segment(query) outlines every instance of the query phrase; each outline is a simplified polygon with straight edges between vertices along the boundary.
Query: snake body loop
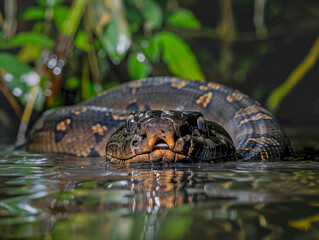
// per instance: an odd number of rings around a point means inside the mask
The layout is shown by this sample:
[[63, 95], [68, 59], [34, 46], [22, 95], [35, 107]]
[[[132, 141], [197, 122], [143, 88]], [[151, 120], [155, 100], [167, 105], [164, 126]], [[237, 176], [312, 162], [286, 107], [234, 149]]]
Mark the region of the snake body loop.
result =
[[284, 158], [294, 156], [294, 151], [288, 139], [273, 116], [258, 103], [237, 90], [232, 89], [220, 84], [211, 82], [193, 81], [169, 77], [154, 77], [126, 83], [107, 91], [103, 92], [97, 96], [76, 106], [68, 107], [46, 112], [35, 125], [31, 132], [28, 150], [35, 152], [46, 152], [68, 154], [85, 157], [92, 156], [105, 156], [105, 144], [110, 137], [112, 132], [121, 124], [132, 111], [163, 110], [194, 111], [202, 113], [206, 120], [218, 123], [228, 132], [235, 145], [239, 159], [247, 161], [258, 160], [264, 161], [275, 160], [280, 160]]

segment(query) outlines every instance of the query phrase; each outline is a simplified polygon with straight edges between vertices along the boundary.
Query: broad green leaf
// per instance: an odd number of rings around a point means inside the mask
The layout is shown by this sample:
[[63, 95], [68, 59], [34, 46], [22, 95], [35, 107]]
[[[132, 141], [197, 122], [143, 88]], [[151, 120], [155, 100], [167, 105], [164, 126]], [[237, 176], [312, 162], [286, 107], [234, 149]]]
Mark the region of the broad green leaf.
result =
[[[31, 68], [27, 65], [18, 60], [15, 56], [8, 53], [0, 53], [0, 67], [8, 74], [12, 74], [13, 80], [7, 83], [11, 90], [12, 90], [13, 94], [17, 96], [23, 104], [26, 104], [29, 98], [30, 90], [33, 85], [38, 83], [36, 82], [30, 83], [29, 81], [23, 80], [22, 76], [25, 74], [35, 74], [38, 76], [36, 73], [32, 73]], [[44, 95], [41, 89], [39, 89], [35, 104], [35, 108], [38, 110], [42, 109], [45, 99]], [[17, 94], [17, 92], [18, 91], [21, 93]]]
[[40, 56], [42, 47], [38, 45], [29, 44], [25, 44], [21, 49], [18, 54], [17, 56], [19, 60], [24, 61], [22, 62], [27, 62], [36, 61], [39, 57]]
[[0, 40], [0, 50], [1, 48], [3, 49], [16, 47], [25, 45], [26, 44], [30, 44], [39, 45], [45, 47], [51, 48], [53, 45], [53, 40], [48, 38], [43, 35], [39, 33], [33, 32], [24, 32], [17, 34], [15, 37], [8, 41], [4, 41], [1, 37]]
[[14, 55], [7, 53], [1, 52], [0, 55], [0, 68], [4, 69], [7, 72], [17, 76], [28, 72], [32, 69], [29, 66], [23, 63], [17, 59]]
[[167, 32], [162, 32], [158, 34], [158, 36], [163, 50], [163, 58], [172, 73], [176, 76], [189, 79], [204, 80], [204, 76], [202, 72], [194, 54], [186, 43], [181, 38], [174, 34]]
[[139, 44], [144, 53], [150, 61], [154, 63], [158, 61], [160, 53], [160, 49], [158, 39], [155, 37], [153, 37], [149, 39], [142, 39]]
[[93, 1], [89, 1], [88, 7], [88, 11], [86, 15], [91, 27], [99, 37], [101, 34], [102, 36], [103, 30], [108, 23], [111, 19], [111, 13], [113, 8], [109, 9], [108, 6], [108, 2], [103, 0], [95, 0]]
[[103, 47], [106, 51], [114, 64], [119, 64], [123, 57], [125, 56], [126, 52], [130, 46], [131, 42], [131, 40], [127, 34], [125, 30], [124, 30], [119, 27], [120, 23], [119, 23], [113, 19], [112, 22], [111, 20], [105, 29], [100, 39], [101, 42]]
[[[125, 17], [125, 12], [123, 7], [121, 3], [115, 4], [116, 1], [114, 1], [114, 7], [109, 7], [107, 12], [100, 15], [99, 22], [100, 27], [97, 29], [95, 31], [100, 41], [102, 46], [106, 51], [108, 55], [114, 64], [119, 64], [125, 55], [127, 51], [131, 45], [131, 37], [129, 32], [128, 23]], [[96, 12], [99, 16], [99, 11], [95, 9], [92, 13]], [[105, 6], [109, 5], [104, 1]]]
[[77, 34], [74, 41], [74, 45], [81, 50], [85, 51], [89, 51], [91, 48], [91, 47], [86, 38], [85, 32], [83, 30], [79, 30]]
[[146, 31], [150, 31], [152, 30], [160, 27], [162, 23], [162, 12], [160, 7], [155, 1], [151, 0], [143, 0], [143, 10], [142, 8], [144, 19], [145, 17], [145, 22], [144, 27]]
[[176, 10], [175, 12], [168, 17], [167, 21], [170, 25], [180, 27], [193, 29], [197, 29], [201, 26], [199, 21], [197, 20], [192, 11], [191, 11], [187, 9], [181, 9], [183, 8]]
[[35, 32], [42, 33], [44, 28], [44, 23], [43, 21], [40, 21], [36, 22], [33, 26], [32, 31]]
[[140, 53], [132, 53], [129, 57], [128, 62], [128, 66], [127, 64], [129, 74], [132, 80], [133, 79], [134, 80], [143, 78], [148, 76], [151, 71], [151, 67], [149, 63], [147, 61], [146, 57], [143, 53], [139, 52]]
[[59, 31], [61, 31], [63, 26], [63, 22], [64, 22], [68, 14], [69, 8], [65, 7], [55, 7], [54, 10], [54, 20], [57, 27]]
[[142, 19], [140, 14], [136, 11], [130, 10], [129, 9], [125, 12], [125, 16], [128, 22], [129, 31], [131, 34], [137, 32], [140, 28], [142, 23]]
[[22, 19], [27, 20], [31, 20], [44, 19], [45, 15], [45, 9], [36, 7], [29, 7], [22, 15]]

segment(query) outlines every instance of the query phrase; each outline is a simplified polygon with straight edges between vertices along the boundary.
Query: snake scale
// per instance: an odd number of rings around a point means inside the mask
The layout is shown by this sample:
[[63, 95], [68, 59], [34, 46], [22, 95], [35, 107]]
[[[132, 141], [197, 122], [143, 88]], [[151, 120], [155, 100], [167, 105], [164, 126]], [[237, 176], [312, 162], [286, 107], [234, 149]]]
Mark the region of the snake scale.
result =
[[[31, 131], [27, 150], [33, 152], [42, 152], [68, 154], [83, 157], [105, 156], [105, 145], [112, 133], [126, 118], [132, 111], [140, 111], [145, 115], [164, 115], [150, 110], [164, 110], [193, 111], [200, 112], [205, 119], [218, 123], [228, 132], [234, 143], [238, 160], [249, 161], [262, 161], [281, 160], [285, 158], [294, 156], [294, 150], [289, 140], [273, 116], [257, 102], [237, 90], [213, 82], [193, 81], [171, 77], [154, 77], [126, 83], [101, 93], [97, 96], [78, 105], [47, 111], [37, 122]], [[221, 152], [230, 150], [220, 148]], [[178, 160], [176, 155], [174, 159]], [[206, 150], [205, 146], [202, 151]]]

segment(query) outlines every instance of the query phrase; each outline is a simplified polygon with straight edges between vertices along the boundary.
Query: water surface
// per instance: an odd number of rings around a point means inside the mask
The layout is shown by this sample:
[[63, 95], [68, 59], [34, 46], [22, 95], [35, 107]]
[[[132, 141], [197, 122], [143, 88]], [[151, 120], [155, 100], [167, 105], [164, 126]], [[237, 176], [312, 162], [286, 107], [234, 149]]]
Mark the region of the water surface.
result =
[[0, 239], [180, 239], [295, 239], [319, 239], [319, 152], [317, 139], [310, 139], [313, 146], [309, 147], [304, 140], [298, 138], [295, 144], [299, 153], [297, 158], [292, 161], [272, 163], [244, 163], [232, 162], [213, 164], [132, 165], [127, 167], [117, 166], [105, 162], [103, 158], [78, 158], [67, 156], [32, 154], [21, 151], [0, 152]]

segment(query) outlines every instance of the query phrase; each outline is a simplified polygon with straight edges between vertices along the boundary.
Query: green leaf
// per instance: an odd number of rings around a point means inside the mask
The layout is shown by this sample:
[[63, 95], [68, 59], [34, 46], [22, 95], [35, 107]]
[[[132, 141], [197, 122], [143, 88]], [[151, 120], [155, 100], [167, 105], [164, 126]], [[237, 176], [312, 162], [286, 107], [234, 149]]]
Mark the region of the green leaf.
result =
[[73, 36], [77, 29], [79, 25], [79, 23], [86, 8], [87, 2], [87, 0], [74, 0], [68, 12], [68, 14], [63, 22], [62, 26], [61, 27], [61, 33], [67, 36]]
[[152, 30], [160, 27], [162, 23], [162, 12], [160, 7], [155, 1], [151, 0], [143, 0], [143, 5], [142, 12], [143, 10], [143, 15], [145, 19], [144, 27], [146, 31], [150, 31]]
[[30, 7], [28, 8], [27, 8], [25, 12], [22, 15], [22, 19], [27, 20], [31, 20], [44, 19], [45, 15], [45, 9], [36, 7]]
[[63, 23], [65, 20], [68, 14], [69, 9], [66, 7], [55, 7], [54, 10], [54, 15], [53, 15], [55, 23], [59, 31], [61, 31], [63, 27]]
[[7, 53], [1, 52], [0, 55], [0, 68], [4, 69], [7, 72], [12, 74], [16, 76], [21, 75], [30, 71], [31, 69], [29, 66], [19, 61], [14, 55]]
[[[10, 73], [13, 77], [12, 81], [8, 82], [7, 84], [12, 90], [14, 94], [15, 90], [17, 90], [21, 91], [21, 95], [17, 95], [22, 103], [26, 104], [29, 98], [30, 90], [33, 85], [29, 85], [25, 82], [22, 80], [21, 76], [24, 74], [31, 72], [31, 67], [19, 61], [17, 57], [8, 53], [0, 53], [0, 68], [4, 70], [6, 73]], [[45, 101], [45, 98], [43, 93], [41, 89], [39, 89], [35, 104], [35, 108], [38, 110], [42, 110], [43, 105]]]
[[139, 52], [140, 53], [134, 53], [130, 54], [128, 61], [128, 66], [127, 64], [129, 74], [132, 80], [140, 79], [146, 77], [150, 74], [151, 70], [151, 66], [150, 65], [147, 61], [146, 57], [143, 53]]
[[81, 80], [79, 78], [75, 77], [71, 77], [67, 79], [65, 83], [66, 87], [70, 89], [76, 89], [80, 87], [80, 82]]
[[74, 41], [74, 45], [81, 50], [89, 52], [91, 48], [91, 46], [88, 42], [86, 38], [85, 32], [83, 30], [79, 30], [77, 34]]
[[180, 27], [192, 29], [197, 29], [201, 27], [200, 23], [196, 18], [193, 13], [193, 12], [187, 9], [181, 9], [183, 8], [176, 10], [173, 14], [168, 17], [167, 21], [169, 25]]
[[125, 31], [122, 31], [122, 29], [118, 27], [120, 23], [117, 23], [117, 21], [113, 20], [109, 22], [109, 23], [105, 29], [100, 39], [101, 42], [103, 47], [106, 51], [114, 64], [119, 64], [122, 59], [125, 55], [131, 43], [131, 40]]
[[158, 61], [160, 53], [159, 41], [158, 40], [156, 37], [151, 37], [153, 38], [147, 39], [145, 38], [141, 40], [139, 44], [144, 53], [150, 61], [154, 63]]
[[28, 62], [35, 61], [38, 59], [41, 54], [41, 46], [37, 45], [29, 44], [25, 44], [21, 49], [17, 55], [18, 59], [24, 62]]
[[204, 80], [204, 76], [200, 68], [195, 56], [186, 43], [181, 38], [174, 34], [167, 32], [162, 32], [158, 35], [163, 51], [163, 58], [172, 73], [176, 76], [189, 79]]
[[119, 85], [118, 82], [114, 81], [110, 81], [106, 83], [103, 85], [103, 90], [105, 90], [113, 88]]
[[128, 22], [128, 25], [129, 31], [131, 34], [137, 32], [139, 30], [142, 23], [142, 18], [139, 12], [131, 10], [128, 9], [125, 13], [125, 16]]
[[40, 21], [36, 22], [33, 26], [32, 30], [33, 32], [37, 32], [39, 33], [43, 32], [44, 26], [44, 21]]
[[25, 45], [26, 44], [30, 44], [39, 45], [45, 47], [51, 48], [53, 45], [53, 40], [48, 38], [43, 35], [39, 33], [33, 32], [24, 32], [17, 34], [15, 37], [8, 41], [5, 41], [0, 38], [0, 50], [1, 48], [3, 49], [16, 47]]

